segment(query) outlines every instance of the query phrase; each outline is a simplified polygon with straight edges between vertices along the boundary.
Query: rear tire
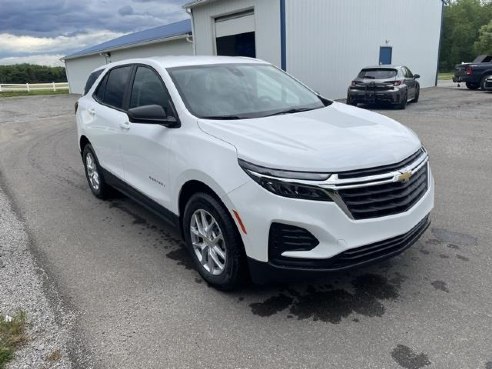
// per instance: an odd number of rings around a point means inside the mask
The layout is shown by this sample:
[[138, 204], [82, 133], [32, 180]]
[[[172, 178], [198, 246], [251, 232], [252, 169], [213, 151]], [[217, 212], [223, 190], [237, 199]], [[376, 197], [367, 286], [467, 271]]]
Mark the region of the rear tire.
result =
[[244, 249], [240, 235], [234, 222], [226, 208], [214, 197], [206, 193], [196, 193], [189, 200], [185, 208], [183, 218], [183, 232], [185, 241], [196, 268], [204, 280], [218, 289], [228, 291], [236, 289], [246, 281], [247, 271]]
[[471, 90], [477, 90], [480, 86], [479, 84], [469, 83], [471, 82], [466, 82], [466, 87]]
[[90, 144], [85, 144], [82, 155], [85, 172], [88, 183], [92, 193], [98, 198], [102, 199], [106, 199], [109, 195], [111, 191], [111, 187], [107, 184], [105, 180], [98, 160], [93, 148]]
[[398, 109], [403, 110], [406, 108], [408, 101], [407, 102], [408, 96], [408, 92], [404, 92], [406, 93], [402, 96], [401, 101], [397, 106]]

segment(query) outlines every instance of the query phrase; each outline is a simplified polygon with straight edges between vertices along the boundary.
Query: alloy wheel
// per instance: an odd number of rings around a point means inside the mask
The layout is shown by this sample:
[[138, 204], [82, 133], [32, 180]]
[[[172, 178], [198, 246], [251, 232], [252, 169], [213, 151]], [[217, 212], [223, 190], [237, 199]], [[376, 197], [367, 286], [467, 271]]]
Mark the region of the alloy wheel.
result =
[[227, 259], [227, 251], [224, 237], [219, 225], [215, 218], [208, 212], [202, 209], [198, 209], [192, 215], [190, 223], [190, 235], [194, 253], [204, 270], [213, 275], [217, 276], [224, 272]]
[[90, 186], [94, 189], [92, 190], [98, 191], [100, 187], [100, 180], [96, 162], [92, 153], [88, 152], [86, 155], [86, 168]]

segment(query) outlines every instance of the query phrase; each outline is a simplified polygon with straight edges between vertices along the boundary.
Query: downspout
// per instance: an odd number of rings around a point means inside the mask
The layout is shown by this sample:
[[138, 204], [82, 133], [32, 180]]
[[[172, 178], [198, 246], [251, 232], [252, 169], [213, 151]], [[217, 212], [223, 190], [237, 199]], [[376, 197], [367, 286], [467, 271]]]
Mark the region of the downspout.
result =
[[443, 34], [444, 20], [444, 11], [445, 1], [447, 0], [441, 0], [441, 23], [439, 40], [438, 51], [437, 64], [435, 80], [435, 86], [437, 86], [438, 82], [439, 67], [441, 46]]
[[281, 69], [285, 71], [287, 70], [287, 66], [286, 45], [286, 6], [285, 1], [287, 0], [280, 0], [280, 32], [281, 54]]
[[[191, 17], [192, 33], [191, 38], [192, 36], [192, 41], [193, 55], [196, 55], [196, 46], [194, 38], [195, 32], [195, 27], [193, 13], [191, 8], [187, 8], [186, 11], [190, 16]], [[188, 38], [187, 39], [188, 41]]]

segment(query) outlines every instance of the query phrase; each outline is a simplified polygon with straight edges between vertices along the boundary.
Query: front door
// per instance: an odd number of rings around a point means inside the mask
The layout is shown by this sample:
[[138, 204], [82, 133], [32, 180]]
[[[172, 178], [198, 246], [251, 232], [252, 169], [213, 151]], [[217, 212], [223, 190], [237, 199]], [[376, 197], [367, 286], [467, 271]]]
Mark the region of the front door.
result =
[[[121, 143], [121, 149], [125, 174], [125, 181], [132, 187], [166, 208], [170, 207], [168, 175], [168, 161], [170, 157], [170, 141], [175, 130], [167, 128], [158, 124], [150, 124], [130, 123], [126, 133], [123, 137]], [[146, 105], [161, 105], [167, 113], [170, 109], [170, 97], [162, 80], [155, 70], [149, 67], [140, 65], [136, 68], [129, 101], [128, 109]]]
[[390, 65], [392, 62], [392, 47], [380, 47], [379, 62], [380, 65]]

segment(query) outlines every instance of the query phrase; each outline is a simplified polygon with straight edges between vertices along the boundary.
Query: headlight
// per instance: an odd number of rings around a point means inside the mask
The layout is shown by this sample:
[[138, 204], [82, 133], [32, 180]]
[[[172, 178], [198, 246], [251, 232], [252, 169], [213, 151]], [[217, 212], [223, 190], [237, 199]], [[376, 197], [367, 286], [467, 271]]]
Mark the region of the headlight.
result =
[[300, 183], [306, 181], [323, 181], [329, 178], [331, 174], [325, 173], [314, 173], [294, 171], [290, 171], [261, 167], [245, 161], [240, 158], [238, 161], [241, 168], [256, 182], [269, 191], [277, 195], [285, 197], [321, 201], [332, 201], [327, 191], [313, 184]]

